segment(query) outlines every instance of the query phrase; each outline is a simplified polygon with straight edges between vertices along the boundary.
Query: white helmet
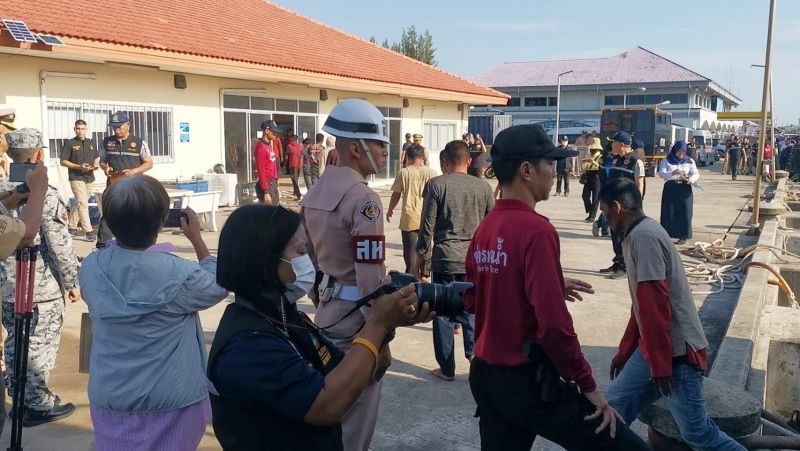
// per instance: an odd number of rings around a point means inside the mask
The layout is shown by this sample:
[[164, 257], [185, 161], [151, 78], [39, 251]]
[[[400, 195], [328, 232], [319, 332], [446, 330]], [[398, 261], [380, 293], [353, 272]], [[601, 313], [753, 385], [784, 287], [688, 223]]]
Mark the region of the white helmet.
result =
[[384, 117], [378, 109], [367, 101], [359, 99], [346, 99], [338, 104], [330, 113], [324, 125], [322, 130], [336, 137], [367, 140], [374, 140], [390, 144]]

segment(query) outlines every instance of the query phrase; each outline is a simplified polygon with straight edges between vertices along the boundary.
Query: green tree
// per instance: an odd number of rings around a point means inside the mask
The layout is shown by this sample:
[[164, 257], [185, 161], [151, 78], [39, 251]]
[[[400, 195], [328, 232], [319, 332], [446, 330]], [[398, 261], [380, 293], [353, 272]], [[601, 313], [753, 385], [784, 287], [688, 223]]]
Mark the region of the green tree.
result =
[[437, 66], [438, 64], [435, 58], [436, 49], [433, 43], [433, 38], [429, 31], [425, 30], [423, 34], [418, 37], [417, 46], [417, 55], [416, 59], [432, 66]]
[[[431, 33], [426, 29], [423, 33], [419, 33], [414, 25], [407, 28], [403, 28], [400, 40], [396, 42], [390, 43], [388, 39], [384, 39], [382, 46], [409, 57], [430, 65], [435, 66], [438, 64], [435, 58], [436, 51]], [[376, 43], [375, 37], [371, 37], [370, 42]]]

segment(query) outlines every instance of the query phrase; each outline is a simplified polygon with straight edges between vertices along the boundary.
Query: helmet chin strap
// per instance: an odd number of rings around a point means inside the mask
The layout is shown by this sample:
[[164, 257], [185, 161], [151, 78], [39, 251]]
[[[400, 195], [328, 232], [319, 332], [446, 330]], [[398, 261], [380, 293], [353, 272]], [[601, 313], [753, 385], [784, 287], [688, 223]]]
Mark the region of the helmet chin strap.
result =
[[369, 149], [364, 139], [360, 138], [359, 140], [361, 143], [363, 147], [369, 161], [373, 169], [373, 174], [378, 174], [379, 170]]

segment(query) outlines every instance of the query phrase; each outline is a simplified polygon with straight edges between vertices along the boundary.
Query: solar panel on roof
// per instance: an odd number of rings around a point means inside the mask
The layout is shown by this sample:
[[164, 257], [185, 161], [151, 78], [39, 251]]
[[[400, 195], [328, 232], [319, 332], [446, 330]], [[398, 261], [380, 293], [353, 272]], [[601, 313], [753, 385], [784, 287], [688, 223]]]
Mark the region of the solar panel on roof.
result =
[[10, 33], [15, 41], [22, 42], [36, 43], [38, 42], [36, 38], [25, 23], [21, 21], [3, 19], [2, 21], [5, 27]]
[[58, 37], [53, 35], [45, 34], [37, 34], [38, 38], [44, 43], [53, 46], [65, 46], [66, 44]]

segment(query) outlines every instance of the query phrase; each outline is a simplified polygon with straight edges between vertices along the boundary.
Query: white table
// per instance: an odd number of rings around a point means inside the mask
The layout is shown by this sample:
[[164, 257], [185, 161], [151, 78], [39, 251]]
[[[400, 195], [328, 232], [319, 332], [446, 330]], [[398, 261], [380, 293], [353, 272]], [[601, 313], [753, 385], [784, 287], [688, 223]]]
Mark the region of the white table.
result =
[[[171, 203], [171, 208], [191, 208], [199, 215], [201, 222], [201, 227], [209, 231], [217, 232], [216, 215], [219, 205], [220, 191], [213, 191], [196, 193], [190, 190], [170, 189], [166, 189], [168, 195]], [[102, 191], [97, 190], [93, 193], [96, 196], [98, 207], [102, 216]]]
[[217, 191], [201, 192], [196, 193], [191, 191], [179, 190], [168, 190], [171, 199], [175, 199], [175, 208], [192, 208], [198, 215], [201, 219], [201, 226], [209, 231], [217, 232], [216, 215], [218, 209], [221, 192]]

